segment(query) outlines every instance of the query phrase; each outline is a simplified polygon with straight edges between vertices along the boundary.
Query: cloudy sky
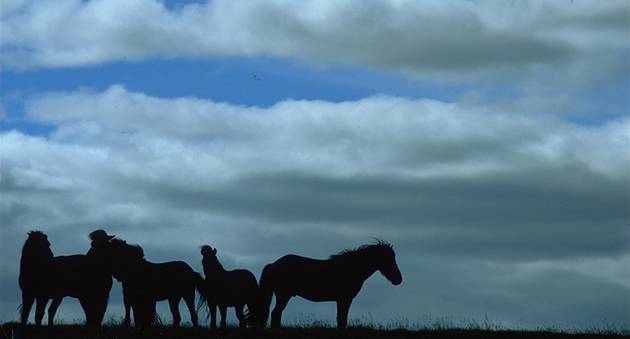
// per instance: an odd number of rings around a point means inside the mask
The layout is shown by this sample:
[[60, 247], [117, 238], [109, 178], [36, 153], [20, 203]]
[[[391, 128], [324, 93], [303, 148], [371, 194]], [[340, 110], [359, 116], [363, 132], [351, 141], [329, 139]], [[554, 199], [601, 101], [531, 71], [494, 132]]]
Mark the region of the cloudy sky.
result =
[[[437, 320], [460, 324], [483, 318], [508, 327], [630, 327], [630, 143], [629, 100], [630, 10], [628, 1], [456, 1], [452, 0], [312, 1], [7, 0], [2, 2], [0, 41], [0, 321], [17, 320], [19, 253], [29, 229], [47, 232], [56, 256], [87, 252], [87, 234], [98, 227], [143, 246], [149, 261], [184, 260], [201, 272], [200, 244], [215, 245], [226, 268], [246, 267], [258, 275], [264, 265], [289, 252], [319, 258], [381, 238], [393, 243], [405, 282], [394, 287], [378, 273], [368, 280], [349, 313], [354, 321], [397, 322], [425, 325]], [[335, 305], [309, 303], [295, 298], [284, 313], [288, 322], [335, 319]], [[58, 317], [67, 321], [84, 318], [76, 301], [65, 300]], [[106, 316], [117, 319], [122, 315], [120, 287], [116, 284]]]

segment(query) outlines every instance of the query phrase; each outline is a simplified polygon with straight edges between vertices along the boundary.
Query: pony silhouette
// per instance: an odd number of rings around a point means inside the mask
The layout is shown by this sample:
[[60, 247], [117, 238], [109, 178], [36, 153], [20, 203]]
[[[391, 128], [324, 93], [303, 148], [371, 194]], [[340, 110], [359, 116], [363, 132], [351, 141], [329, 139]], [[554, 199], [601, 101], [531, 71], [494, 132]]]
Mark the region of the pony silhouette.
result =
[[272, 295], [275, 294], [276, 302], [271, 315], [271, 327], [280, 327], [282, 312], [292, 296], [298, 296], [314, 302], [333, 301], [337, 302], [337, 328], [346, 328], [348, 312], [353, 299], [359, 292], [365, 280], [378, 270], [393, 284], [398, 286], [403, 280], [395, 259], [395, 253], [391, 244], [381, 240], [373, 244], [364, 245], [352, 250], [345, 250], [325, 260], [320, 260], [294, 255], [287, 255], [264, 267], [259, 281], [262, 298], [262, 313], [260, 317], [260, 323], [262, 327], [266, 326]]
[[108, 260], [109, 256], [108, 240], [110, 236], [103, 230], [98, 230], [91, 233], [92, 244], [90, 249], [86, 255], [53, 256], [47, 236], [42, 231], [30, 231], [23, 247], [20, 263], [19, 285], [22, 291], [21, 318], [22, 325], [27, 323], [32, 304], [36, 299], [35, 324], [41, 325], [46, 305], [51, 298], [52, 302], [48, 310], [48, 324], [52, 326], [56, 312], [64, 297], [69, 296], [78, 299], [86, 317], [86, 324], [92, 326], [101, 325], [107, 306], [110, 290], [112, 286], [111, 267]]
[[[239, 323], [240, 327], [246, 327], [248, 323], [256, 325], [256, 316], [258, 312], [258, 284], [253, 273], [245, 269], [225, 270], [216, 255], [218, 250], [208, 245], [201, 246], [201, 253], [203, 257], [202, 264], [204, 270], [206, 286], [207, 303], [210, 313], [210, 324], [211, 328], [216, 328], [216, 308], [218, 307], [221, 315], [220, 326], [222, 328], [226, 327], [226, 312], [228, 307], [234, 307]], [[243, 309], [246, 304], [248, 308], [248, 313], [246, 316]]]
[[179, 302], [183, 298], [188, 308], [193, 326], [198, 326], [198, 319], [195, 307], [195, 290], [199, 291], [203, 298], [205, 294], [203, 277], [183, 261], [174, 261], [162, 263], [153, 263], [145, 260], [143, 249], [138, 245], [131, 245], [120, 239], [113, 239], [110, 243], [112, 248], [113, 268], [113, 275], [117, 280], [122, 282], [123, 288], [123, 299], [125, 306], [125, 325], [130, 325], [130, 314], [133, 310], [134, 321], [136, 326], [150, 326], [155, 318], [155, 304], [159, 301], [167, 300], [173, 317], [173, 326], [178, 327], [181, 321], [181, 316], [179, 310]]

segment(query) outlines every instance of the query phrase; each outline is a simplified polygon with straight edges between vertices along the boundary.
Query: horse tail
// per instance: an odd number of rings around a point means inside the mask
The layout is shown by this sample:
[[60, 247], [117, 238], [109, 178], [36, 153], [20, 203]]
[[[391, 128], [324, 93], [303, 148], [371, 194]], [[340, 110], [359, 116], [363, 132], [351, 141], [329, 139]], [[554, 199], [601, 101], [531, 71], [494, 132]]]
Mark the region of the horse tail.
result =
[[205, 281], [201, 274], [197, 272], [193, 272], [194, 284], [196, 289], [200, 295], [200, 299], [197, 305], [197, 312], [199, 312], [206, 304], [207, 306], [209, 295], [208, 297], [208, 292], [206, 286]]
[[158, 313], [156, 309], [156, 307], [155, 303], [153, 303], [152, 310], [153, 313], [152, 318], [152, 323], [156, 326], [164, 326], [164, 323]]
[[258, 318], [259, 324], [263, 329], [266, 325], [269, 314], [269, 311], [273, 294], [273, 268], [272, 264], [269, 264], [264, 267], [259, 282], [259, 297], [257, 310], [259, 310], [259, 314]]
[[28, 318], [28, 314], [25, 314], [24, 304], [23, 302], [19, 304], [17, 308], [17, 311], [20, 316], [20, 320], [23, 326], [27, 322], [23, 320]]
[[246, 274], [246, 278], [244, 281], [244, 285], [243, 287], [244, 291], [247, 295], [246, 299], [246, 303], [247, 309], [245, 313], [245, 320], [246, 324], [250, 327], [258, 327], [260, 322], [259, 318], [261, 313], [260, 308], [261, 308], [260, 303], [261, 304], [259, 296], [259, 285], [253, 273], [245, 269]]

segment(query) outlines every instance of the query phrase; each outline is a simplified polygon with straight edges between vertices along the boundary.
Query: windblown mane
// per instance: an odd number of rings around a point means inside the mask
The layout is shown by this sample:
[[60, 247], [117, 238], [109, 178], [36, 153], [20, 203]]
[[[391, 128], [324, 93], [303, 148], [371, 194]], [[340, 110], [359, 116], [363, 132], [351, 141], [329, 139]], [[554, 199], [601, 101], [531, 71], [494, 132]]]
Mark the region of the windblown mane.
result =
[[334, 260], [344, 259], [348, 258], [353, 257], [359, 254], [364, 254], [367, 252], [377, 249], [387, 248], [392, 249], [393, 247], [390, 243], [381, 239], [375, 238], [375, 242], [371, 244], [365, 244], [358, 247], [354, 249], [345, 249], [341, 251], [336, 254], [330, 256], [329, 259]]

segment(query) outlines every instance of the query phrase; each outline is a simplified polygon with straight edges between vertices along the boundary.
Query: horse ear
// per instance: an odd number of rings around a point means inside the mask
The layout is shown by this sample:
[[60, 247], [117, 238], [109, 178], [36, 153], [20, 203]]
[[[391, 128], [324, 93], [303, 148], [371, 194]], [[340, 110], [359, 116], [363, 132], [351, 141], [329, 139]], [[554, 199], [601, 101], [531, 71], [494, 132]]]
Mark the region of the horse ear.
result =
[[216, 247], [215, 249], [214, 247], [213, 252], [216, 256], [217, 251]]

